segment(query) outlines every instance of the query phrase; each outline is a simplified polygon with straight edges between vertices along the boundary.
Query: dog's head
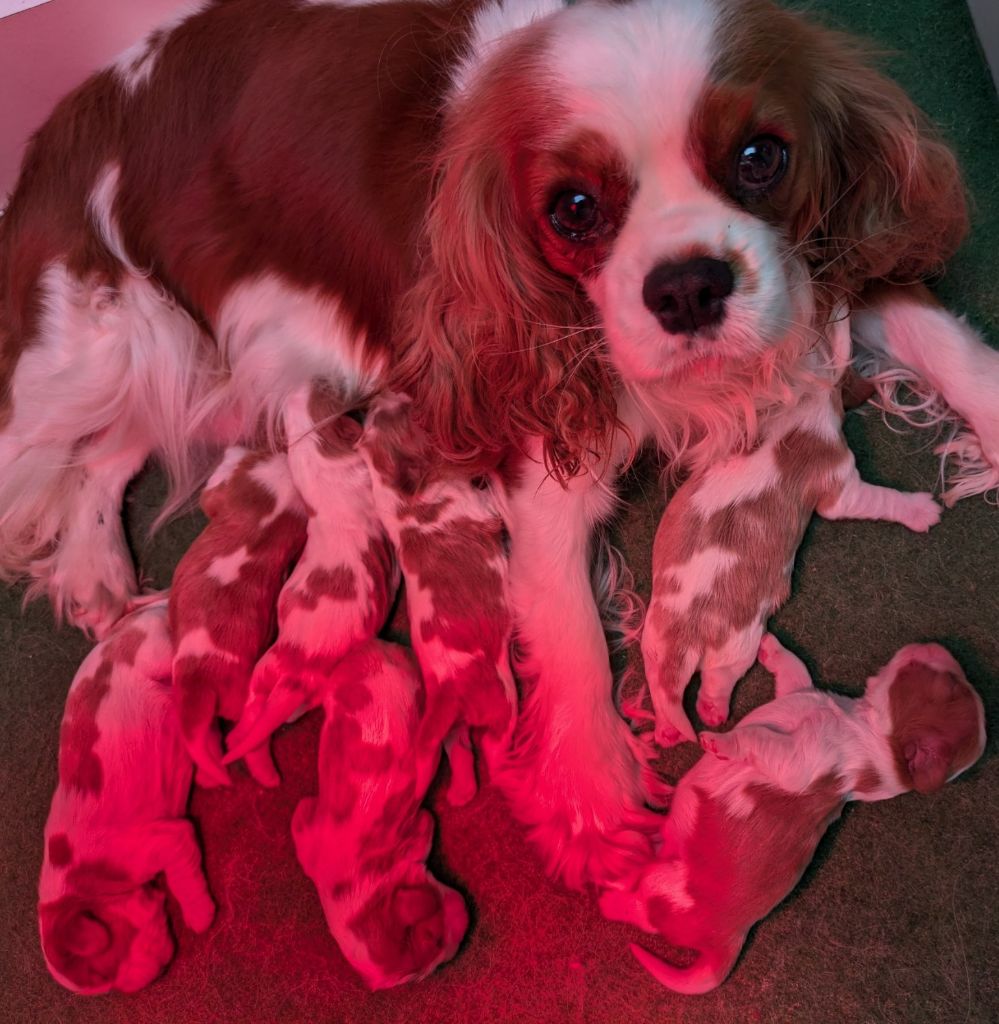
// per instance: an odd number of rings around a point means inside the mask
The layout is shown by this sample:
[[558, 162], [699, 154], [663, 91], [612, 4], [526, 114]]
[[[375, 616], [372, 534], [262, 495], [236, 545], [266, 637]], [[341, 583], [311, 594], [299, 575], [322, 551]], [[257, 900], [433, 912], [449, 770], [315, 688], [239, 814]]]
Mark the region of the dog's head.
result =
[[441, 964], [453, 958], [467, 929], [468, 919], [464, 902], [459, 893], [438, 881], [422, 863], [411, 863], [396, 877], [387, 878], [344, 918], [335, 935], [344, 954], [372, 990], [392, 987], [425, 977]]
[[914, 790], [923, 793], [935, 791], [975, 763], [985, 749], [985, 716], [981, 698], [967, 680], [959, 664], [947, 650], [938, 644], [913, 644], [902, 648], [882, 670], [867, 682], [866, 699], [880, 709], [888, 725], [896, 772], [902, 791]]
[[149, 883], [120, 891], [68, 893], [55, 900], [39, 905], [39, 924], [43, 951], [51, 974], [60, 984], [77, 993], [91, 995], [103, 994], [113, 990], [133, 992], [151, 983], [172, 959], [174, 948], [164, 905], [164, 893], [153, 884]]
[[872, 69], [859, 46], [765, 0], [632, 0], [626, 3], [581, 2], [530, 24], [463, 80], [451, 107], [429, 228], [432, 274], [419, 291], [416, 337], [435, 355], [436, 372], [413, 382], [438, 433], [453, 450], [485, 451], [527, 431], [551, 438], [550, 453], [568, 463], [613, 422], [613, 377], [670, 391], [687, 378], [721, 377], [743, 363], [769, 357], [791, 338], [807, 346], [839, 300], [873, 280], [911, 281], [928, 275], [952, 253], [965, 229], [965, 206], [955, 161], [901, 90]]
[[344, 827], [318, 811], [315, 799], [301, 800], [293, 819], [292, 830], [299, 862], [317, 886], [330, 931], [347, 960], [371, 990], [387, 988], [423, 978], [454, 956], [469, 924], [467, 913], [461, 894], [435, 879], [424, 863], [432, 842], [433, 819], [424, 811], [407, 818], [409, 825], [379, 837], [377, 829], [370, 832], [361, 846], [365, 855], [354, 855], [355, 846], [346, 839]]

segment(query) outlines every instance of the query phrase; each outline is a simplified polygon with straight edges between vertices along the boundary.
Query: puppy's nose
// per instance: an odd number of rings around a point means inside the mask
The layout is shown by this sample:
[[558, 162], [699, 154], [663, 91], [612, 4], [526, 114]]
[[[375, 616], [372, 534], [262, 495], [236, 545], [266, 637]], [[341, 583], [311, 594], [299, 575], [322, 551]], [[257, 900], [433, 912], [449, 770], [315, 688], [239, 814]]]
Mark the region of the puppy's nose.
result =
[[734, 289], [734, 278], [730, 265], [726, 262], [709, 258], [697, 258], [680, 263], [672, 262], [660, 263], [649, 272], [643, 284], [643, 302], [658, 320], [665, 331], [675, 334], [692, 334], [703, 328], [721, 321], [724, 315], [724, 302]]

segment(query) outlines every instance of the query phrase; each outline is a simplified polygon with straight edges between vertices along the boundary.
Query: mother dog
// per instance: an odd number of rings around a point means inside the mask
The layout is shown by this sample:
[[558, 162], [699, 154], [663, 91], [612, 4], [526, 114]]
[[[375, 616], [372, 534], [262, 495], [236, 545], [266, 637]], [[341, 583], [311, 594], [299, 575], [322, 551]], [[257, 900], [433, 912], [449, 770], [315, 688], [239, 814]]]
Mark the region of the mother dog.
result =
[[966, 228], [962, 191], [954, 160], [899, 89], [870, 69], [853, 43], [761, 0], [585, 0], [420, 0], [359, 5], [301, 0], [217, 0], [164, 27], [65, 99], [33, 140], [0, 230], [0, 571], [48, 592], [58, 612], [102, 636], [138, 586], [119, 520], [123, 488], [152, 453], [167, 465], [178, 500], [198, 483], [198, 450], [264, 436], [282, 443], [282, 411], [291, 394], [311, 387], [335, 413], [361, 408], [383, 387], [405, 387], [442, 458], [502, 486], [511, 536], [511, 584], [528, 690], [509, 790], [549, 860], [571, 885], [610, 877], [646, 849], [653, 826], [627, 728], [613, 710], [607, 651], [588, 576], [592, 529], [612, 510], [616, 469], [649, 436], [674, 460], [696, 466], [753, 441], [758, 419], [805, 387], [804, 352], [823, 344], [829, 310], [848, 297], [865, 344], [930, 380], [973, 427], [988, 462], [999, 464], [999, 418], [988, 396], [999, 379], [999, 357], [919, 293], [870, 286], [916, 282], [942, 266]]

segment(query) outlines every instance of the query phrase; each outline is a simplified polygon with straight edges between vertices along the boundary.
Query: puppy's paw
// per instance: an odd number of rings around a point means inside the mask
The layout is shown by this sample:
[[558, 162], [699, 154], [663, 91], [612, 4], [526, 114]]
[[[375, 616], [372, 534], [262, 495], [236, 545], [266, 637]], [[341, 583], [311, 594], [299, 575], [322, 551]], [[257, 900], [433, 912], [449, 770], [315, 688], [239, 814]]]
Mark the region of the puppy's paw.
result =
[[656, 726], [654, 734], [655, 743], [660, 747], [666, 749], [674, 746], [685, 741], [686, 737], [674, 726], [670, 723], [661, 723]]
[[914, 532], [926, 532], [940, 521], [942, 510], [941, 506], [933, 499], [932, 495], [926, 492], [918, 492], [905, 495], [905, 503], [901, 511], [900, 522]]
[[761, 639], [757, 655], [759, 663], [765, 667], [772, 674], [780, 655], [785, 651], [779, 640], [771, 633], [765, 633]]
[[698, 737], [698, 742], [703, 750], [721, 760], [730, 760], [735, 752], [730, 738], [731, 734], [702, 731]]
[[712, 698], [700, 696], [696, 705], [698, 716], [705, 725], [716, 727], [723, 725], [727, 721], [729, 711], [728, 704]]
[[186, 905], [182, 906], [182, 915], [187, 926], [196, 933], [202, 933], [208, 930], [214, 919], [216, 912], [216, 907], [212, 899], [206, 895], [204, 898], [192, 899], [188, 901]]

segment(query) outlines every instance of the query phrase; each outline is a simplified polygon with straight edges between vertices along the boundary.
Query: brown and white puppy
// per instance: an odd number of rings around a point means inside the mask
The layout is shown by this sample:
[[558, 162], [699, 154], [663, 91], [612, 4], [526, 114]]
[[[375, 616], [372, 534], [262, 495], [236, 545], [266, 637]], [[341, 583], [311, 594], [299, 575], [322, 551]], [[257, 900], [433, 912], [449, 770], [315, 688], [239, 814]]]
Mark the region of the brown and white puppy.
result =
[[416, 737], [426, 710], [426, 698], [412, 654], [398, 645], [374, 641], [350, 651], [329, 676], [324, 705], [326, 717], [319, 746], [319, 796], [300, 801], [293, 818], [292, 829], [299, 861], [317, 887], [329, 927], [342, 952], [370, 989], [381, 989], [420, 979], [454, 956], [469, 922], [460, 894], [439, 882], [425, 866], [433, 836], [433, 818], [420, 807], [426, 790], [422, 781], [433, 776], [439, 752], [421, 749]]
[[938, 644], [912, 644], [900, 650], [868, 683], [863, 698], [853, 699], [815, 690], [802, 662], [767, 634], [760, 645], [760, 660], [775, 676], [776, 698], [748, 714], [729, 733], [701, 733], [704, 755], [678, 783], [669, 814], [662, 825], [656, 860], [618, 889], [601, 895], [604, 915], [662, 935], [671, 944], [697, 953], [690, 967], [673, 966], [634, 944], [635, 957], [662, 983], [679, 992], [696, 995], [714, 989], [731, 972], [751, 926], [771, 911], [796, 886], [826, 829], [849, 800], [884, 800], [908, 791], [933, 792], [975, 763], [985, 749], [984, 705], [953, 657]]
[[[185, 743], [199, 770], [198, 783], [227, 785], [231, 782], [223, 764], [217, 716], [236, 722], [242, 715], [255, 663], [272, 639], [278, 595], [290, 567], [306, 539], [306, 509], [292, 482], [285, 454], [252, 453], [235, 446], [230, 448], [202, 494], [201, 505], [210, 522], [183, 556], [174, 573], [169, 599], [171, 633], [175, 646], [173, 672], [175, 701]], [[278, 776], [266, 746], [246, 753], [247, 767], [262, 785], [276, 785]]]
[[132, 992], [152, 982], [168, 964], [174, 953], [159, 875], [164, 874], [167, 888], [179, 902], [185, 923], [198, 933], [210, 927], [215, 909], [201, 869], [201, 854], [192, 824], [185, 817], [193, 770], [177, 725], [170, 690], [172, 655], [165, 600], [130, 613], [84, 660], [70, 689], [60, 735], [59, 780], [45, 828], [45, 852], [39, 884], [39, 924], [43, 951], [51, 974], [61, 985], [81, 994], [103, 994], [113, 989]]
[[[661, 747], [696, 738], [682, 706], [684, 692], [695, 671], [701, 671], [697, 713], [708, 727], [726, 722], [732, 689], [755, 661], [768, 618], [788, 599], [795, 555], [814, 511], [828, 519], [878, 519], [897, 522], [922, 533], [939, 521], [940, 509], [929, 493], [905, 493], [863, 482], [842, 431], [843, 407], [837, 387], [817, 373], [813, 389], [803, 394], [795, 407], [771, 418], [763, 427], [759, 445], [691, 476], [669, 501], [658, 528], [653, 549], [653, 587], [641, 643], [655, 720], [655, 740]], [[845, 321], [835, 327], [848, 347], [848, 326]]]
[[448, 798], [457, 805], [469, 801], [477, 792], [471, 736], [472, 732], [481, 746], [494, 781], [502, 768], [516, 720], [517, 696], [510, 660], [511, 614], [506, 532], [493, 492], [485, 480], [479, 486], [433, 459], [427, 437], [412, 418], [411, 403], [406, 397], [385, 393], [377, 399], [368, 415], [361, 451], [368, 462], [377, 510], [396, 548], [405, 580], [410, 636], [428, 694], [428, 712], [420, 727], [419, 745], [429, 751], [444, 743], [453, 775]]
[[261, 746], [281, 723], [323, 701], [329, 675], [338, 661], [354, 647], [374, 638], [386, 621], [399, 587], [399, 565], [376, 511], [368, 469], [356, 447], [362, 428], [352, 418], [338, 416], [321, 388], [311, 388], [292, 397], [286, 410], [289, 470], [308, 513], [305, 546], [277, 601], [278, 637], [254, 668], [245, 709], [235, 729], [227, 736], [226, 764]]

